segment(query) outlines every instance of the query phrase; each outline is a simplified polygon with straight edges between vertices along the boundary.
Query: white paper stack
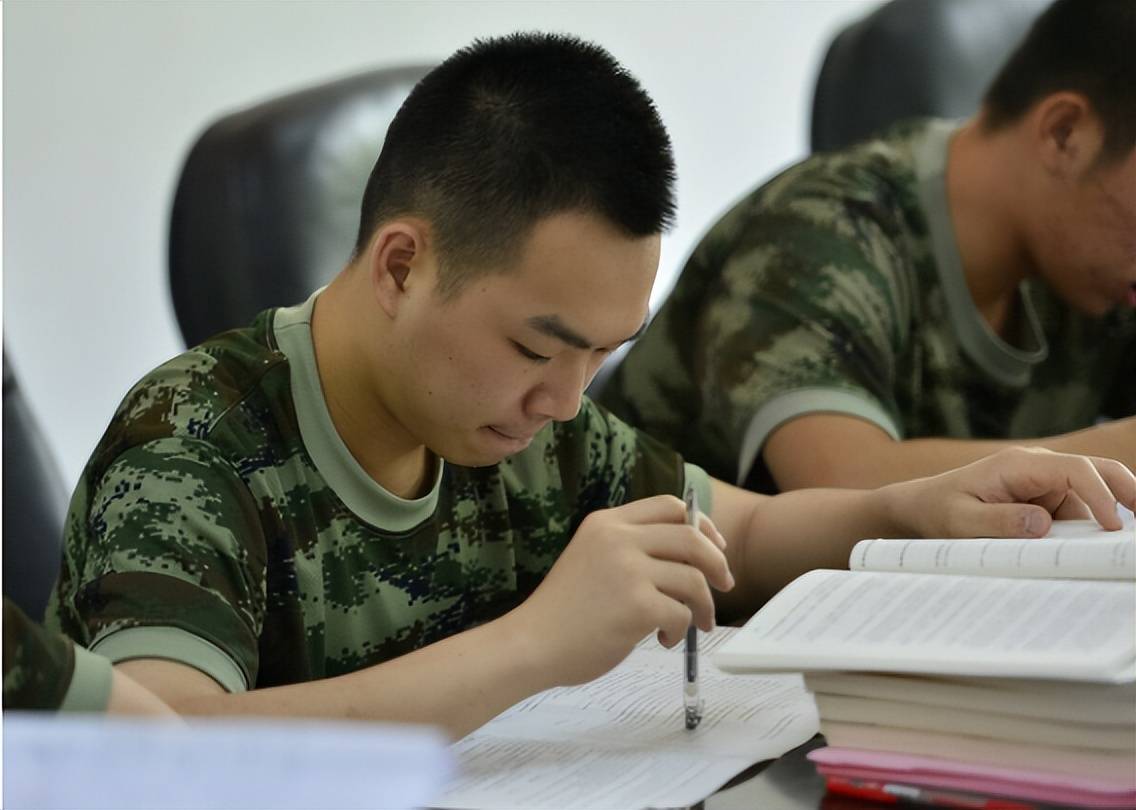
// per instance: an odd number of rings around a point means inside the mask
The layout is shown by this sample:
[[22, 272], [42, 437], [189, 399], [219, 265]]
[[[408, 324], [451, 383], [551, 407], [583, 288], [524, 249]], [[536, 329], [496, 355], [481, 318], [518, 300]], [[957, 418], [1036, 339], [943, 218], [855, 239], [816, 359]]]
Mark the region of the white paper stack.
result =
[[453, 770], [453, 757], [442, 734], [431, 729], [363, 723], [231, 720], [181, 722], [109, 718], [104, 716], [5, 712], [3, 730], [3, 805], [8, 808], [88, 808], [92, 810], [158, 810], [228, 808], [408, 808], [425, 806], [438, 796]]

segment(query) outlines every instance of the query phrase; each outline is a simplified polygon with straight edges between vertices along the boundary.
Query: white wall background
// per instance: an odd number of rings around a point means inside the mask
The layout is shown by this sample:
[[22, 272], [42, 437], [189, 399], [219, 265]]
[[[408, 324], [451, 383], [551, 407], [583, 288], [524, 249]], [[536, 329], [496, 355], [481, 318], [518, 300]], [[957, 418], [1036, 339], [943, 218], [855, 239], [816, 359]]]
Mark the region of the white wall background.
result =
[[535, 29], [570, 32], [601, 43], [637, 75], [654, 98], [674, 140], [679, 172], [679, 226], [665, 239], [656, 298], [665, 293], [699, 235], [730, 202], [761, 179], [806, 153], [810, 91], [826, 45], [836, 30], [878, 5], [879, 0], [752, 0], [744, 2], [137, 2], [7, 0], [3, 7], [3, 325], [8, 353], [71, 488], [120, 398], [144, 372], [183, 349], [167, 291], [165, 251], [169, 210], [180, 164], [198, 132], [219, 113], [303, 86], [369, 68], [439, 60], [477, 36]]

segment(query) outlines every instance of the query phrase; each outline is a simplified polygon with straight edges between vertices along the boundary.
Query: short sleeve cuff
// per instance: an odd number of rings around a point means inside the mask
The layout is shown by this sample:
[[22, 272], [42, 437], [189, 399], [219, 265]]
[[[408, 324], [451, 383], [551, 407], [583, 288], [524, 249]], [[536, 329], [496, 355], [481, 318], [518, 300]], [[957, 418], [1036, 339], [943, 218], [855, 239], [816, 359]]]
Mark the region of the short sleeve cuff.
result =
[[690, 463], [684, 463], [684, 493], [686, 488], [693, 487], [697, 498], [698, 510], [704, 514], [712, 514], [712, 495], [710, 477], [702, 468]]
[[168, 626], [129, 627], [115, 631], [96, 640], [91, 649], [115, 663], [132, 659], [153, 658], [174, 661], [194, 668], [211, 677], [229, 693], [248, 691], [249, 685], [248, 677], [241, 667], [229, 654], [213, 643], [180, 628]]
[[105, 712], [109, 703], [112, 681], [112, 665], [109, 659], [76, 645], [74, 650], [75, 658], [72, 678], [59, 708], [60, 712]]
[[835, 413], [856, 417], [875, 424], [897, 441], [902, 437], [892, 417], [874, 400], [861, 393], [847, 390], [823, 388], [805, 388], [790, 391], [769, 401], [754, 414], [744, 434], [739, 457], [737, 485], [741, 486], [749, 475], [766, 440], [777, 427], [789, 420], [809, 413]]

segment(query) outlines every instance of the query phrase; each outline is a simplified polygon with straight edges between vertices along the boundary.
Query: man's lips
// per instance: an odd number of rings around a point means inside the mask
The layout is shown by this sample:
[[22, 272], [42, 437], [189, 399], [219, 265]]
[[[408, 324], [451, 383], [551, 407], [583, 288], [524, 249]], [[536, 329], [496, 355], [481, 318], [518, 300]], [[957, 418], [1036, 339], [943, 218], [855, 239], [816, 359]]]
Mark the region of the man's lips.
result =
[[530, 442], [535, 435], [536, 431], [528, 432], [528, 431], [505, 429], [490, 425], [489, 429], [506, 439], [518, 442]]

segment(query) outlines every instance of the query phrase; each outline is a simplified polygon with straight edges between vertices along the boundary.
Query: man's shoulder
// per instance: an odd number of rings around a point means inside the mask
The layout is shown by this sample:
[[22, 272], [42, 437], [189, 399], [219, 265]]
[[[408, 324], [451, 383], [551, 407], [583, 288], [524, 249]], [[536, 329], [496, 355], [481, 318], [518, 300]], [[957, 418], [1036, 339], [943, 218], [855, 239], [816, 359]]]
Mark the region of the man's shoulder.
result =
[[862, 238], [866, 232], [849, 225], [856, 221], [870, 221], [890, 237], [925, 230], [915, 165], [915, 151], [929, 129], [943, 124], [935, 119], [918, 119], [900, 123], [876, 137], [839, 150], [814, 154], [786, 168], [751, 191], [733, 206], [702, 239], [697, 252], [721, 264], [725, 257], [763, 245], [775, 250], [790, 250], [798, 240], [815, 241], [817, 228], [824, 232], [844, 229], [846, 237]]
[[805, 198], [874, 201], [880, 200], [903, 205], [916, 205], [917, 200], [914, 190], [917, 183], [914, 152], [916, 145], [936, 122], [924, 119], [903, 122], [873, 138], [839, 150], [814, 154], [777, 176], [764, 187], [766, 204]]
[[131, 388], [117, 409], [100, 446], [115, 445], [119, 451], [125, 447], [161, 438], [180, 437], [195, 439], [207, 439], [219, 422], [236, 407], [255, 399], [274, 396], [274, 388], [287, 384], [288, 360], [271, 339], [272, 310], [259, 316], [252, 326], [221, 333], [178, 355], [152, 370]]

